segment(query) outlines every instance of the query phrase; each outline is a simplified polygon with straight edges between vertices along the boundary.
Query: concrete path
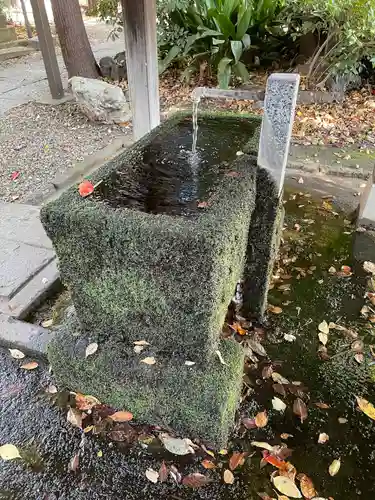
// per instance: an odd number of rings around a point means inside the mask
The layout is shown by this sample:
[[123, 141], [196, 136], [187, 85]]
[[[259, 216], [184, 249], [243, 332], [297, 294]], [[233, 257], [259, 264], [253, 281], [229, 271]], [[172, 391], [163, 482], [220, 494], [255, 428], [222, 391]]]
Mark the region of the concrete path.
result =
[[[30, 101], [43, 101], [49, 94], [49, 88], [42, 57], [39, 51], [27, 57], [18, 60], [11, 64], [0, 66], [0, 116], [3, 116], [9, 109], [26, 103]], [[114, 55], [118, 52], [124, 50], [124, 40], [121, 38], [115, 41], [91, 42], [94, 54], [97, 60], [106, 55]], [[68, 82], [68, 76], [63, 61], [62, 56], [58, 54], [58, 61], [61, 72], [64, 88], [67, 88]]]

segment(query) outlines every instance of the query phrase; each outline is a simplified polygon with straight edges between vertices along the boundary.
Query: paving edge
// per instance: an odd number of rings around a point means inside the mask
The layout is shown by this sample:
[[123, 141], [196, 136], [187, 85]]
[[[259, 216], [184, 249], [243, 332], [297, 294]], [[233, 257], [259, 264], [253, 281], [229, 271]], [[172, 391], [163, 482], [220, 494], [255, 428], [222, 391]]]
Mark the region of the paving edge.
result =
[[64, 174], [59, 174], [49, 183], [48, 190], [40, 191], [30, 195], [23, 203], [33, 205], [42, 205], [59, 197], [63, 191], [77, 183], [97, 169], [104, 163], [112, 159], [122, 152], [126, 148], [133, 144], [134, 141], [132, 133], [114, 140], [112, 143], [93, 154], [86, 157], [83, 161], [76, 164]]
[[54, 334], [52, 331], [46, 329], [33, 324], [24, 322], [16, 319], [6, 314], [0, 313], [0, 346], [7, 348], [16, 348], [29, 355], [46, 358], [47, 352], [47, 347]]

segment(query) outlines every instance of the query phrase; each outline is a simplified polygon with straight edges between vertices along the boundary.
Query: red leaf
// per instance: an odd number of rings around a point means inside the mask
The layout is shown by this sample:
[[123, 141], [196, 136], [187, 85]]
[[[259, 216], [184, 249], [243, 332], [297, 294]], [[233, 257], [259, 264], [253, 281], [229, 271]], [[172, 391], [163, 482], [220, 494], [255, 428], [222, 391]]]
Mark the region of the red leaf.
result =
[[198, 473], [193, 473], [186, 476], [182, 479], [182, 484], [189, 487], [194, 488], [198, 488], [206, 485], [212, 481], [210, 478], [202, 474]]
[[235, 177], [240, 177], [241, 174], [239, 172], [233, 171], [231, 171], [226, 174], [228, 177], [237, 178]]
[[94, 190], [94, 186], [90, 181], [86, 180], [84, 180], [79, 186], [79, 193], [81, 197], [86, 197], [91, 194]]
[[243, 425], [248, 429], [253, 429], [257, 427], [256, 422], [255, 424], [255, 419], [245, 418], [243, 418], [242, 421]]
[[159, 480], [160, 482], [164, 482], [167, 480], [168, 476], [168, 469], [164, 461], [163, 461], [160, 468], [159, 473]]
[[235, 470], [238, 466], [243, 465], [244, 462], [247, 455], [247, 453], [245, 452], [234, 452], [229, 461], [229, 467], [231, 471]]
[[13, 173], [12, 171], [11, 178], [14, 181], [20, 176], [21, 172], [19, 171], [14, 171]]
[[209, 204], [207, 203], [209, 202], [203, 201], [202, 202], [198, 202], [197, 207], [200, 208], [207, 208]]

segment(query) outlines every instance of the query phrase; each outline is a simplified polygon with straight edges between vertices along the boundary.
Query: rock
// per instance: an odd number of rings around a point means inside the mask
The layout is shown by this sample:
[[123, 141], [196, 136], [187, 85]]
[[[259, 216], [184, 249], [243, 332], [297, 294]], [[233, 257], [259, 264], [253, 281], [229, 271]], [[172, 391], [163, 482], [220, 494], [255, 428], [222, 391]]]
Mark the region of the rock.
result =
[[103, 81], [81, 77], [72, 77], [69, 81], [71, 85], [72, 91], [83, 112], [87, 115], [89, 119], [93, 121], [97, 120], [108, 124], [115, 123], [121, 123], [129, 121], [131, 117], [130, 103], [120, 88]]

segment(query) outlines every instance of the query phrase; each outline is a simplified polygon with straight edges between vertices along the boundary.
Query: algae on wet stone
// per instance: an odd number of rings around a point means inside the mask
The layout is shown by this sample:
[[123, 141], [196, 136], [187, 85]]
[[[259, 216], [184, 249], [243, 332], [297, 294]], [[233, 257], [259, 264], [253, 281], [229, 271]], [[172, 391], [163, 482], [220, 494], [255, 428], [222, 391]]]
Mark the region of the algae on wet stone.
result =
[[[112, 405], [129, 409], [141, 420], [160, 421], [211, 440], [218, 445], [224, 444], [232, 421], [239, 394], [243, 356], [240, 348], [228, 343], [219, 348], [228, 353], [228, 367], [221, 366], [214, 353], [218, 348], [220, 331], [237, 282], [242, 277], [251, 215], [254, 209], [257, 168], [255, 157], [246, 154], [236, 157], [237, 150], [253, 148], [251, 139], [259, 124], [259, 120], [207, 115], [200, 122], [198, 150], [201, 144], [201, 164], [188, 163], [191, 140], [191, 120], [185, 115], [179, 115], [163, 124], [118, 157], [99, 169], [92, 182], [103, 181], [94, 197], [81, 198], [74, 187], [42, 210], [42, 221], [57, 251], [62, 279], [70, 287], [78, 320], [80, 338], [73, 337], [62, 327], [50, 350], [50, 359], [58, 379], [72, 389], [92, 393]], [[144, 366], [133, 349], [133, 342], [141, 339], [148, 341], [158, 365]], [[83, 360], [79, 342], [89, 344], [94, 340], [99, 343], [98, 353], [88, 360]], [[165, 176], [171, 178], [173, 190], [166, 189]], [[190, 370], [183, 365], [186, 360], [197, 362]], [[204, 210], [197, 207], [199, 200], [208, 202]], [[173, 160], [177, 166], [177, 180], [173, 176]], [[161, 191], [158, 182], [159, 176], [163, 180]], [[214, 136], [212, 156], [209, 149]], [[150, 151], [157, 155], [150, 159]]]

